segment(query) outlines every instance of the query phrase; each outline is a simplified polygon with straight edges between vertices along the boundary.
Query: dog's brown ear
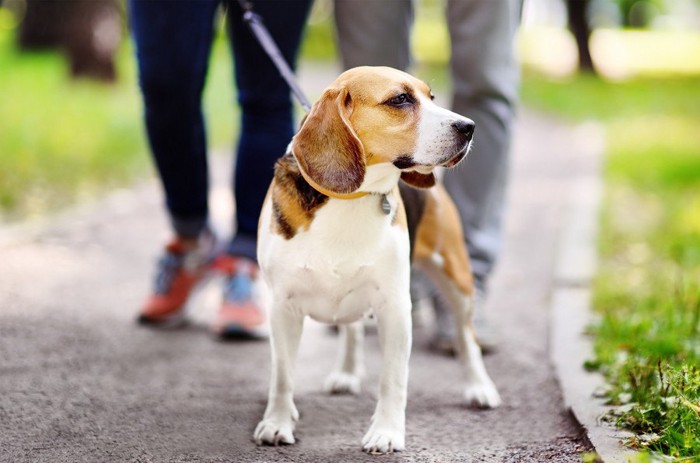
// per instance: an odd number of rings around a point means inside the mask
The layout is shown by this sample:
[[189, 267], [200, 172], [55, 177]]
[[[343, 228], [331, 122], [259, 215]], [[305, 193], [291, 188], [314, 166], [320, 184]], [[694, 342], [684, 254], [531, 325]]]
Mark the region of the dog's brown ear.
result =
[[415, 187], [420, 188], [429, 188], [435, 185], [436, 181], [434, 174], [432, 172], [428, 174], [423, 174], [413, 171], [408, 172], [401, 172], [401, 179], [408, 184]]
[[363, 146], [349, 122], [349, 117], [352, 110], [352, 99], [346, 89], [331, 88], [325, 91], [319, 101], [315, 103], [299, 131], [292, 140], [292, 151], [306, 177], [322, 188], [334, 193], [343, 194], [352, 193], [360, 187], [365, 177], [366, 167]]

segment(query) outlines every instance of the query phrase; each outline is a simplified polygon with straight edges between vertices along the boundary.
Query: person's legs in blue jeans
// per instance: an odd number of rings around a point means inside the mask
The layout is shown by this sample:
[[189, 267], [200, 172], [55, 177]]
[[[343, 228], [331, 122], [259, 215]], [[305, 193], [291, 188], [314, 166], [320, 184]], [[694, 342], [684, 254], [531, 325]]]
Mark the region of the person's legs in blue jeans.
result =
[[167, 246], [157, 265], [154, 289], [142, 306], [138, 319], [142, 323], [159, 326], [170, 326], [184, 321], [184, 306], [194, 286], [204, 275], [215, 253], [215, 243], [210, 233], [204, 233], [208, 219], [208, 178], [204, 121], [201, 109], [201, 97], [205, 79], [213, 34], [213, 24], [219, 0], [182, 0], [174, 2], [159, 0], [130, 0], [128, 4], [129, 17], [135, 43], [139, 74], [139, 81], [143, 96], [146, 127], [151, 150], [164, 189], [166, 202], [175, 237]]
[[[248, 335], [265, 320], [252, 298], [252, 283], [257, 276], [255, 253], [258, 216], [268, 187], [272, 179], [274, 163], [284, 152], [294, 130], [289, 88], [241, 18], [242, 12], [238, 3], [232, 0], [182, 0], [176, 1], [130, 0], [129, 11], [137, 48], [140, 82], [144, 97], [147, 129], [152, 150], [165, 191], [167, 204], [178, 239], [169, 244], [159, 267], [156, 290], [143, 309], [140, 319], [146, 314], [149, 322], [164, 320], [163, 314], [180, 313], [194, 284], [202, 276], [201, 267], [207, 264], [206, 256], [191, 256], [206, 237], [208, 183], [204, 121], [201, 109], [201, 98], [213, 35], [216, 12], [221, 3], [228, 8], [230, 32], [235, 60], [236, 80], [242, 113], [241, 134], [238, 150], [234, 189], [237, 231], [229, 250], [230, 256], [217, 259], [217, 267], [228, 274], [223, 304], [213, 328], [220, 334]], [[255, 5], [288, 62], [294, 66], [303, 28], [310, 6], [311, 0], [258, 0]], [[193, 260], [199, 264], [194, 270], [190, 268]]]
[[[239, 337], [258, 336], [264, 319], [254, 297], [254, 283], [257, 277], [256, 251], [258, 222], [261, 208], [273, 175], [275, 162], [283, 155], [294, 133], [293, 113], [289, 87], [243, 20], [241, 8], [236, 1], [228, 3], [229, 11], [228, 22], [235, 64], [235, 78], [238, 91], [238, 102], [241, 108], [241, 133], [237, 150], [235, 176], [233, 184], [236, 203], [236, 233], [230, 245], [227, 269], [228, 275], [223, 302], [214, 325], [214, 330], [223, 337]], [[257, 0], [254, 5], [256, 13], [262, 16], [265, 24], [290, 66], [294, 68], [303, 29], [312, 0]]]
[[[235, 62], [235, 78], [238, 91], [238, 101], [241, 108], [241, 134], [237, 150], [234, 184], [234, 195], [236, 199], [236, 219], [237, 231], [229, 249], [230, 254], [256, 259], [256, 241], [258, 221], [262, 204], [273, 176], [274, 163], [283, 155], [295, 131], [289, 87], [241, 17], [242, 13], [237, 2], [232, 2], [228, 18]], [[304, 26], [312, 0], [257, 0], [254, 5], [256, 12], [263, 17], [264, 23], [275, 40], [287, 62], [294, 69]]]
[[219, 0], [129, 0], [129, 17], [135, 43], [139, 74], [139, 81], [143, 96], [146, 126], [150, 146], [165, 192], [166, 202], [176, 234], [191, 238], [196, 237], [204, 228], [207, 222], [208, 208], [207, 204], [208, 186], [205, 128], [201, 107], [201, 99], [213, 35], [213, 24]]

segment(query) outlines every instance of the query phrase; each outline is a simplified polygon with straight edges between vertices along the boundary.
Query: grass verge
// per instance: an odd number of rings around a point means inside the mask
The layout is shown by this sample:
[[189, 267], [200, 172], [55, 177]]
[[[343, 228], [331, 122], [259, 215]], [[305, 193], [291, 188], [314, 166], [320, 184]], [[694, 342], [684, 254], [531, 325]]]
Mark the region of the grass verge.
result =
[[530, 74], [524, 81], [523, 100], [527, 105], [574, 120], [595, 119], [602, 121], [607, 129], [608, 146], [605, 171], [606, 193], [601, 220], [599, 273], [594, 285], [594, 305], [601, 318], [594, 328], [596, 358], [587, 365], [604, 373], [610, 385], [608, 396], [612, 404], [620, 405], [612, 418], [620, 425], [637, 433], [627, 445], [683, 461], [700, 461], [700, 131], [700, 90], [696, 78], [643, 79], [614, 83], [583, 76], [555, 83]]

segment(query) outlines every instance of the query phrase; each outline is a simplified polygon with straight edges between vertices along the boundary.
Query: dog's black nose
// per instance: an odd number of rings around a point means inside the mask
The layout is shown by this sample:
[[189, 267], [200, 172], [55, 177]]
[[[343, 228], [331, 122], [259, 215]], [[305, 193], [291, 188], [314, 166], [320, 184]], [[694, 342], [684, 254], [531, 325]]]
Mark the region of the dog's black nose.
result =
[[453, 127], [459, 132], [466, 136], [467, 140], [471, 140], [475, 129], [475, 125], [474, 122], [467, 120], [460, 120], [452, 123], [452, 127]]

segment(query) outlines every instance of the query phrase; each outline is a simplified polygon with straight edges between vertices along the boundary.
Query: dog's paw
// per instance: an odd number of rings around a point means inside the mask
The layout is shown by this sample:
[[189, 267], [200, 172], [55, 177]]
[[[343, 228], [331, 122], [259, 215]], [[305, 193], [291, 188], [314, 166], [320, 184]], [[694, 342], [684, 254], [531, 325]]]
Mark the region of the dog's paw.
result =
[[361, 390], [361, 376], [356, 374], [351, 374], [339, 371], [335, 371], [329, 374], [324, 383], [324, 390], [329, 393], [334, 394], [348, 394], [358, 395]]
[[480, 408], [494, 408], [499, 406], [502, 402], [499, 394], [494, 384], [490, 380], [488, 381], [476, 382], [467, 386], [464, 393], [466, 402], [470, 406]]
[[288, 419], [264, 418], [257, 426], [254, 433], [254, 438], [257, 445], [267, 445], [294, 444], [295, 440], [293, 433], [294, 429], [294, 420]]
[[382, 454], [403, 451], [405, 446], [405, 439], [403, 431], [392, 429], [389, 427], [376, 426], [373, 424], [363, 438], [362, 442], [364, 451], [371, 454]]

